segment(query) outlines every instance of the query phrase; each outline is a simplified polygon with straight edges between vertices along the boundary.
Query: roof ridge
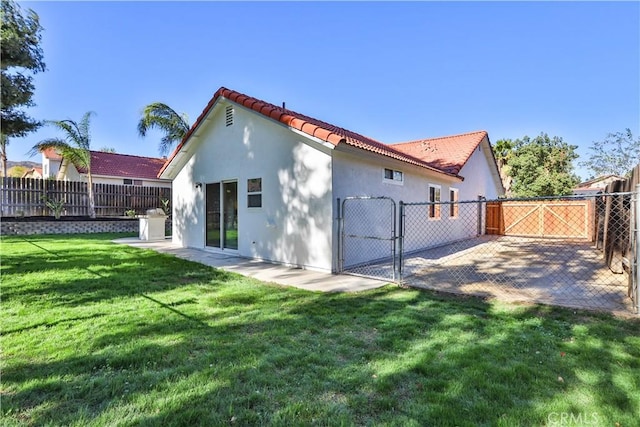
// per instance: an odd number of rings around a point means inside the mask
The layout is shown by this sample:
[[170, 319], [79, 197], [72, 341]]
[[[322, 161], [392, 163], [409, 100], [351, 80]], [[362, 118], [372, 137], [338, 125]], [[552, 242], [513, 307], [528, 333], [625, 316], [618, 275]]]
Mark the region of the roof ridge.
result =
[[159, 157], [155, 157], [143, 156], [131, 154], [117, 153], [113, 153], [97, 150], [89, 150], [91, 154], [92, 153], [96, 153], [110, 155], [126, 156], [146, 159], [150, 159], [157, 160], [166, 161], [166, 158]]
[[[338, 135], [342, 140], [347, 141], [351, 139], [355, 142], [359, 141], [382, 150], [385, 150], [414, 163], [434, 170], [446, 174], [451, 174], [449, 171], [436, 168], [432, 166], [420, 159], [396, 149], [392, 145], [358, 133], [292, 110], [270, 103], [258, 98], [247, 95], [237, 91], [222, 87], [216, 93], [233, 102], [237, 103], [287, 125], [302, 131], [315, 137], [315, 132], [306, 132], [304, 129], [304, 124], [300, 126], [294, 126], [290, 123], [283, 122], [283, 115], [292, 116], [291, 121], [300, 119], [329, 133], [323, 140], [330, 142], [330, 134]], [[274, 117], [272, 112], [265, 114], [262, 110], [266, 107], [271, 108], [282, 113], [281, 117]], [[255, 108], [255, 104], [263, 104], [259, 109]], [[249, 105], [244, 105], [247, 100], [252, 100]], [[233, 96], [226, 96], [225, 92], [229, 92]], [[352, 143], [348, 145], [359, 145]]]
[[311, 137], [319, 139], [336, 147], [340, 144], [344, 144], [408, 163], [450, 176], [459, 177], [456, 172], [438, 167], [410, 154], [397, 149], [392, 144], [388, 144], [332, 124], [265, 101], [222, 86], [214, 94], [201, 113], [175, 149], [158, 174], [160, 176], [172, 162], [221, 97], [229, 101], [254, 111], [266, 117], [305, 134]]
[[413, 144], [421, 142], [446, 139], [462, 137], [475, 134], [481, 134], [483, 133], [488, 135], [488, 132], [485, 130], [478, 130], [476, 131], [467, 132], [459, 134], [447, 135], [439, 137], [426, 138], [408, 141], [402, 142], [392, 143], [388, 144], [394, 146], [408, 144]]

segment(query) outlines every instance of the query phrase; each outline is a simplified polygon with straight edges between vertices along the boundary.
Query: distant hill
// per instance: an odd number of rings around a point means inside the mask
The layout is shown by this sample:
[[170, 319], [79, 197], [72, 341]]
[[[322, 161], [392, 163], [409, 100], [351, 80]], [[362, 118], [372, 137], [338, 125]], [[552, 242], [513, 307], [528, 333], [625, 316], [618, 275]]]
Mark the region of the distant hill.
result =
[[7, 169], [9, 169], [15, 166], [23, 166], [29, 169], [36, 167], [41, 166], [41, 163], [37, 162], [29, 161], [12, 161], [8, 160], [7, 163]]

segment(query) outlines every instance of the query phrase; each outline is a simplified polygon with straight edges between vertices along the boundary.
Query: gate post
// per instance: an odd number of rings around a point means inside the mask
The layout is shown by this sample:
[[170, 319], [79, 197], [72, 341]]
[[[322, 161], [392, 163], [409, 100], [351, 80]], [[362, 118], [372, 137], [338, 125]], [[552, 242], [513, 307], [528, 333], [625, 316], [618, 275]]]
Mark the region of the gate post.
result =
[[401, 284], [403, 283], [403, 269], [404, 235], [405, 205], [403, 201], [399, 201], [399, 219], [397, 237], [398, 235], [398, 283]]
[[[635, 237], [634, 260], [632, 260], [632, 265], [635, 265], [635, 277], [632, 281], [635, 279], [635, 286], [632, 287], [632, 290], [636, 307], [636, 313], [640, 316], [640, 267], [639, 263], [640, 257], [640, 184], [636, 185], [635, 198], [635, 224], [631, 224], [634, 229], [633, 231]], [[633, 275], [633, 267], [631, 272]]]
[[392, 273], [393, 281], [396, 282], [396, 272], [397, 268], [396, 264], [397, 254], [397, 247], [396, 243], [397, 235], [397, 217], [396, 219], [397, 214], [396, 205], [394, 200], [390, 198], [392, 205], [392, 234], [391, 238], [392, 260]]
[[482, 210], [482, 204], [483, 200], [486, 200], [484, 196], [479, 195], [478, 198], [478, 202], [477, 207], [478, 205], [477, 216], [477, 236], [483, 235], [482, 234], [482, 217], [483, 219]]
[[336, 253], [336, 267], [337, 273], [342, 273], [343, 270], [342, 265], [342, 246], [343, 242], [342, 235], [342, 221], [341, 202], [340, 198], [337, 198], [337, 207], [336, 209], [337, 213], [336, 222], [337, 220], [336, 235], [337, 244]]

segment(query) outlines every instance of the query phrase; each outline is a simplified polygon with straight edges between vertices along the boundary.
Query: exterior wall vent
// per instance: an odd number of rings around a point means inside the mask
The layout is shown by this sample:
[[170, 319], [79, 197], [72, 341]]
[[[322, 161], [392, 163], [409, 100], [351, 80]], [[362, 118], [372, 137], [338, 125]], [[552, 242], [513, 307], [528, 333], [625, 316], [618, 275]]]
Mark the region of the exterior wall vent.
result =
[[233, 106], [227, 106], [226, 109], [226, 125], [227, 127], [233, 125], [234, 114], [234, 110]]

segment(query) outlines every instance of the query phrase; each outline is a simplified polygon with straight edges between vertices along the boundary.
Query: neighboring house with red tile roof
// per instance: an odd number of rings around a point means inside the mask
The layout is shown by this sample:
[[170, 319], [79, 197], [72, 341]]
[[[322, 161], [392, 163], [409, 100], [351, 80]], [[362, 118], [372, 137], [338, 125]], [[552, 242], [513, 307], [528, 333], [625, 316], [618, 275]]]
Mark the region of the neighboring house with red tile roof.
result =
[[[493, 200], [504, 193], [487, 132], [483, 131], [397, 144], [389, 144], [223, 87], [217, 91], [160, 172], [160, 177], [173, 180], [173, 241], [182, 246], [208, 249], [313, 269], [336, 271], [338, 262], [339, 200], [354, 196], [383, 196], [406, 202], [424, 202], [432, 198], [445, 201], [477, 200], [479, 195]], [[468, 231], [459, 220], [460, 237]], [[456, 218], [433, 218], [455, 223]], [[362, 213], [362, 222], [368, 222], [367, 213]], [[476, 235], [478, 226], [474, 223], [472, 233]]]
[[596, 194], [603, 191], [609, 183], [619, 180], [624, 180], [627, 178], [617, 175], [611, 174], [598, 177], [581, 183], [576, 186], [573, 190], [573, 195], [589, 195]]
[[[157, 178], [158, 174], [167, 159], [146, 157], [96, 151], [91, 151], [92, 178], [94, 183], [99, 183], [121, 185], [131, 185], [157, 187], [171, 188], [171, 180]], [[66, 172], [63, 177], [60, 172], [63, 159], [55, 150], [50, 149], [42, 151], [43, 161], [43, 177], [72, 181], [86, 181], [86, 170], [76, 168], [73, 164], [68, 165]]]
[[43, 175], [42, 167], [34, 167], [24, 172], [21, 178], [29, 178], [40, 179], [44, 176]]

